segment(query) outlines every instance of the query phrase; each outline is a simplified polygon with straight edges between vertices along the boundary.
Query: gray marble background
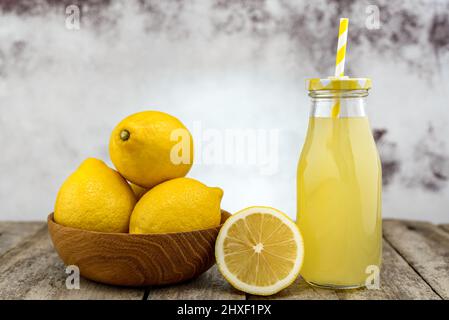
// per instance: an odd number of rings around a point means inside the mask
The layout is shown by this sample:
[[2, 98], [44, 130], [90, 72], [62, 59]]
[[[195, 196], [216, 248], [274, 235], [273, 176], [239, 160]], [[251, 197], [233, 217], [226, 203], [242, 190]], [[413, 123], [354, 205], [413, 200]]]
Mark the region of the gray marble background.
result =
[[[306, 132], [309, 104], [304, 85], [304, 78], [332, 75], [339, 17], [350, 17], [347, 72], [351, 76], [367, 76], [373, 79], [374, 87], [370, 95], [368, 111], [381, 155], [384, 173], [383, 214], [392, 217], [449, 222], [449, 126], [449, 1], [436, 0], [416, 1], [326, 1], [264, 0], [110, 1], [0, 0], [0, 39], [0, 219], [24, 220], [43, 219], [52, 209], [59, 186], [84, 158], [92, 156], [109, 161], [107, 144], [112, 127], [124, 116], [144, 109], [158, 109], [179, 117], [194, 132], [196, 142], [207, 144], [206, 130], [223, 134], [226, 130], [249, 129], [262, 132], [277, 132], [279, 137], [275, 157], [260, 157], [256, 163], [197, 163], [189, 175], [224, 189], [223, 208], [232, 211], [254, 204], [275, 206], [294, 217], [296, 209], [296, 165]], [[66, 27], [66, 5], [77, 4], [81, 9], [80, 30], [71, 30]], [[366, 26], [369, 4], [377, 5], [380, 11], [380, 29], [369, 30]], [[261, 167], [275, 160], [275, 171], [269, 174], [261, 172]]]

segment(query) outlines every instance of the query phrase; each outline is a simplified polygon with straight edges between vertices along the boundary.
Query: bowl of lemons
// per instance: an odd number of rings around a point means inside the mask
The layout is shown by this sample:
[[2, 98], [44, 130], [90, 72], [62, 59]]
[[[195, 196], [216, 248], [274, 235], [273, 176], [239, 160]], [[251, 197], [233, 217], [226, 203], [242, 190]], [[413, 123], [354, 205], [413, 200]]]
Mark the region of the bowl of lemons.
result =
[[189, 130], [176, 118], [160, 111], [144, 111], [125, 118], [113, 129], [109, 143], [109, 153], [115, 170], [99, 159], [88, 158], [64, 181], [57, 195], [53, 214], [48, 215], [48, 227], [55, 249], [65, 264], [77, 266], [84, 277], [98, 282], [115, 285], [132, 286], [160, 285], [178, 283], [195, 277], [206, 271], [215, 263], [214, 246], [220, 228], [230, 215], [219, 206], [224, 193], [220, 188], [210, 187], [199, 181], [186, 176], [193, 164], [193, 140]]

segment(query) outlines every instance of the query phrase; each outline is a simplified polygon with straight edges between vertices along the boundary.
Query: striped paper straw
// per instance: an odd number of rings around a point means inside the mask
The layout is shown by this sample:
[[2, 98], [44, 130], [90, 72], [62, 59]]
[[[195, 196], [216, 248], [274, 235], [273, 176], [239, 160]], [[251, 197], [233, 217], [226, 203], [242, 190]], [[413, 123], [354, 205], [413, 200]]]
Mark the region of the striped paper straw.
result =
[[344, 75], [345, 60], [347, 40], [349, 19], [345, 18], [341, 18], [340, 21], [337, 52], [336, 59], [335, 77], [343, 77]]
[[[345, 59], [347, 42], [348, 28], [349, 20], [346, 18], [341, 18], [340, 20], [339, 31], [337, 51], [335, 73], [335, 77], [343, 77], [344, 75]], [[337, 98], [332, 108], [332, 118], [337, 118], [340, 113], [340, 98]]]

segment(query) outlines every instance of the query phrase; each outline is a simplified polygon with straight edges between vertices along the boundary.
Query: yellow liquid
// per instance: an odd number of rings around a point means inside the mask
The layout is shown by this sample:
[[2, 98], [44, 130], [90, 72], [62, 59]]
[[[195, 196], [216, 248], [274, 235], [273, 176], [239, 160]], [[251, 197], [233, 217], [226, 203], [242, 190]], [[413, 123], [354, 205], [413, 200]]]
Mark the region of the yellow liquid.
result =
[[299, 161], [297, 174], [298, 224], [304, 237], [305, 253], [301, 275], [310, 283], [318, 285], [336, 287], [354, 287], [363, 286], [368, 276], [365, 269], [371, 265], [381, 266], [381, 165], [367, 117], [355, 117], [353, 118], [310, 118], [306, 141]]

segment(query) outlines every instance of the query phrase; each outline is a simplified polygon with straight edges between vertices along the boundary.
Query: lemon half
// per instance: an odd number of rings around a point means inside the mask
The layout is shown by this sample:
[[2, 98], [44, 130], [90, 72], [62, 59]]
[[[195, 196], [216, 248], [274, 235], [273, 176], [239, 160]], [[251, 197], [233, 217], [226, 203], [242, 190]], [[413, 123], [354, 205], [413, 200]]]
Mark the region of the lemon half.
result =
[[304, 252], [303, 239], [297, 226], [288, 216], [276, 209], [268, 207], [250, 207], [237, 212], [228, 219], [221, 229], [217, 238], [215, 249], [216, 258], [219, 270], [232, 286], [244, 292], [256, 295], [272, 295], [289, 286], [298, 277], [303, 261]]

